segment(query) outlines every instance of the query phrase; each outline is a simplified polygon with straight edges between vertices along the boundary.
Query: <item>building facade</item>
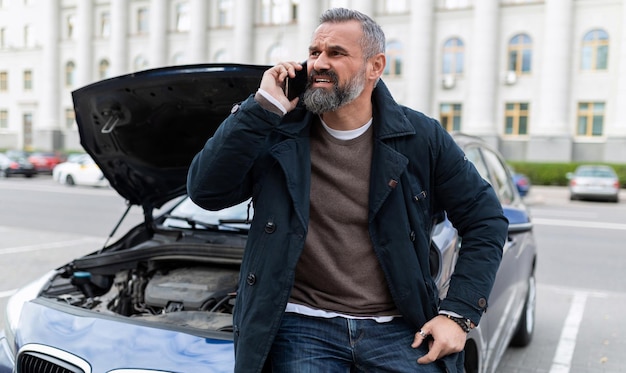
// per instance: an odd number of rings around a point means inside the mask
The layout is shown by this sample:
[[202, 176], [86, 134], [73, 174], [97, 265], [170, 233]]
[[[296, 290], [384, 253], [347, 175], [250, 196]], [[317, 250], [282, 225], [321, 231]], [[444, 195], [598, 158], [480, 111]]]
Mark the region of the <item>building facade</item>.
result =
[[626, 0], [0, 0], [0, 149], [80, 150], [70, 92], [98, 80], [146, 69], [172, 65], [223, 62], [271, 64], [281, 60], [305, 60], [311, 35], [324, 8], [340, 6], [354, 8], [369, 14], [381, 24], [387, 36], [387, 68], [383, 79], [399, 102], [439, 119], [446, 129], [480, 136], [499, 149], [508, 160], [533, 161], [584, 161], [626, 163]]

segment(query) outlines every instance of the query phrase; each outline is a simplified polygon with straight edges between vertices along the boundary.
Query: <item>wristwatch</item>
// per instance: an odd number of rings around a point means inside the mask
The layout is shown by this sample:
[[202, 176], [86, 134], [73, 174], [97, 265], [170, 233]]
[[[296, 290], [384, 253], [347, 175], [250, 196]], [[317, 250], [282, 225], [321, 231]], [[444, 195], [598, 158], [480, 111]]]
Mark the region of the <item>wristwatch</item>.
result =
[[445, 314], [446, 317], [451, 320], [455, 322], [467, 333], [469, 333], [473, 326], [471, 320], [468, 318], [457, 317], [447, 314]]

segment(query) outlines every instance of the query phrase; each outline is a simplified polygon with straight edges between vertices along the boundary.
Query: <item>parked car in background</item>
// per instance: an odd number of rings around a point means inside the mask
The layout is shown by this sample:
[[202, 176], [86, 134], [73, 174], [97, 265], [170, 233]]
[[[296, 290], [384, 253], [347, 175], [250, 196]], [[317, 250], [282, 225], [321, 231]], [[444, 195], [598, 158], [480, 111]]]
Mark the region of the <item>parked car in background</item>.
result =
[[510, 165], [509, 168], [513, 179], [513, 181], [517, 188], [520, 196], [525, 197], [529, 192], [531, 185], [530, 179], [526, 175], [516, 172]]
[[59, 154], [52, 152], [36, 152], [29, 155], [27, 159], [33, 164], [39, 173], [51, 173], [55, 166], [63, 161], [63, 158]]
[[[38, 366], [38, 373], [57, 372], [233, 372], [234, 361], [232, 313], [239, 283], [245, 283], [247, 274], [240, 274], [239, 270], [249, 229], [263, 229], [264, 222], [253, 221], [253, 206], [247, 202], [219, 211], [207, 211], [194, 204], [186, 195], [186, 175], [192, 158], [230, 112], [233, 104], [242, 101], [258, 88], [258, 82], [267, 67], [229, 64], [161, 68], [98, 82], [73, 92], [81, 143], [98, 164], [113, 188], [131, 205], [140, 205], [144, 210], [145, 222], [133, 228], [119, 240], [58, 268], [15, 293], [7, 302], [5, 335], [0, 334], [0, 373], [28, 373], [27, 365]], [[494, 372], [508, 345], [526, 346], [531, 341], [534, 330], [536, 248], [529, 213], [501, 156], [478, 138], [454, 133], [455, 140], [487, 181], [493, 185], [509, 223], [509, 238], [503, 248], [503, 258], [489, 302], [489, 311], [468, 335], [465, 351], [467, 372]], [[441, 297], [445, 298], [462, 242], [455, 228], [442, 212], [433, 228], [429, 263]], [[91, 211], [85, 211], [85, 218], [98, 219]]]
[[0, 177], [9, 177], [18, 175], [22, 175], [28, 178], [30, 178], [37, 175], [37, 171], [34, 165], [27, 160], [26, 158], [17, 156], [9, 156], [0, 152]]
[[569, 186], [570, 200], [586, 199], [595, 200], [605, 200], [613, 202], [619, 202], [619, 196], [620, 184], [618, 176], [612, 167], [604, 165], [581, 165], [572, 173], [566, 175], [569, 180]]
[[73, 156], [72, 159], [61, 163], [55, 166], [52, 171], [52, 175], [54, 180], [62, 184], [70, 186], [78, 185], [102, 187], [110, 185], [109, 183], [98, 166], [88, 154], [84, 154], [77, 156]]

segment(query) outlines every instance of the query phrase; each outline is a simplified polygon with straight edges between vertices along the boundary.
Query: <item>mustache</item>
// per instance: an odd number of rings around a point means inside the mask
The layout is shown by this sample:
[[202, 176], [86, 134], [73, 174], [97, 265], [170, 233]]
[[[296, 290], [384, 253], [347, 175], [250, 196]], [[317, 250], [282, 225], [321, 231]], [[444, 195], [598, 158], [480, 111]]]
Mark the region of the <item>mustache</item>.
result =
[[329, 70], [321, 71], [312, 70], [309, 74], [309, 78], [308, 81], [309, 85], [318, 77], [330, 78], [331, 82], [335, 84], [337, 84], [339, 79], [337, 75], [333, 70]]

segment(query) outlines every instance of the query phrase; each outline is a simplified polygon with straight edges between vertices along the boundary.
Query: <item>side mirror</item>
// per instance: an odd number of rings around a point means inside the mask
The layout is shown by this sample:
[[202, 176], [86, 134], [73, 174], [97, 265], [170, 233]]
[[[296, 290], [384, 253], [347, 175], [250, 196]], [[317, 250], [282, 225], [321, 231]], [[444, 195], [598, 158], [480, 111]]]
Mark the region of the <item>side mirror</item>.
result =
[[510, 207], [505, 207], [503, 211], [505, 215], [509, 222], [509, 227], [508, 229], [509, 233], [519, 233], [531, 231], [533, 227], [533, 225], [526, 210]]

